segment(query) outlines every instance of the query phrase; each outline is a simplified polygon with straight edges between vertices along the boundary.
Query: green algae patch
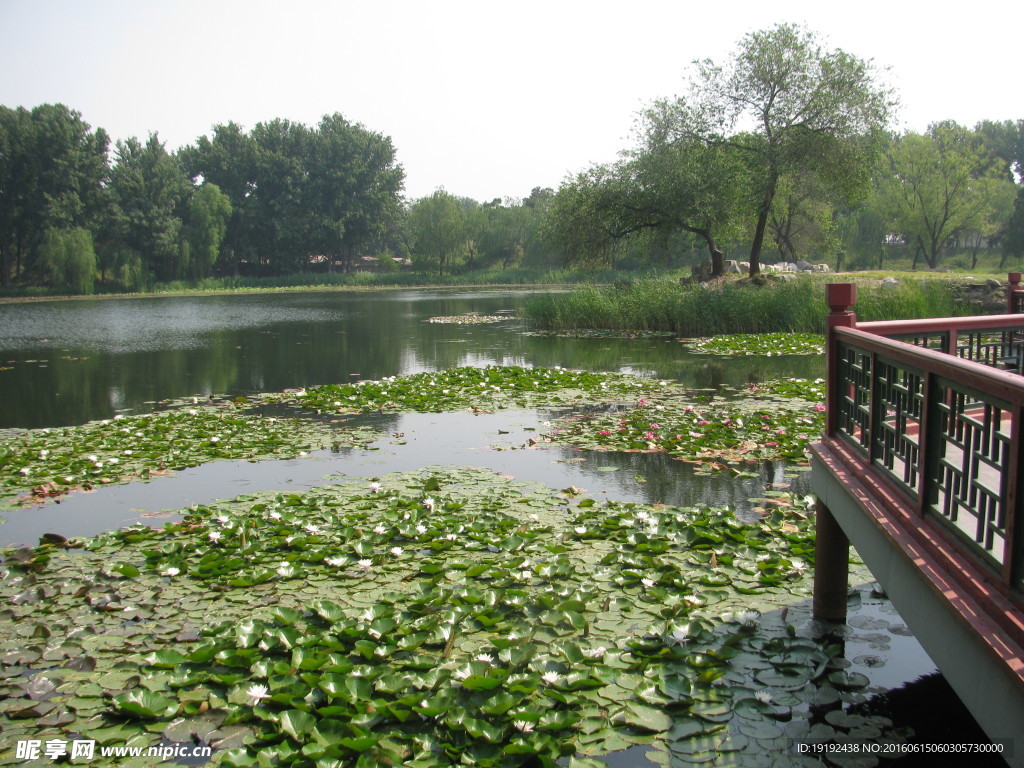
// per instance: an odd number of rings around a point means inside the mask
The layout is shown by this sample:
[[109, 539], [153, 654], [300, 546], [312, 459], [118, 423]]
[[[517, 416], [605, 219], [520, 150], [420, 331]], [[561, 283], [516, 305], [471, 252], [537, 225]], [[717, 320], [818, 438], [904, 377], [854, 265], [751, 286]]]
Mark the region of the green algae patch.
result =
[[126, 416], [70, 427], [29, 430], [7, 430], [0, 445], [0, 492], [9, 497], [21, 495], [20, 502], [40, 501], [72, 491], [136, 479], [142, 479], [222, 459], [292, 458], [323, 447], [364, 445], [378, 436], [372, 432], [309, 420], [266, 417], [244, 410], [244, 406], [229, 402], [216, 405], [190, 405], [148, 414]]
[[[553, 766], [562, 758], [592, 768], [608, 753], [640, 744], [675, 764], [701, 764], [715, 751], [735, 756], [734, 764], [758, 765], [785, 742], [811, 734], [810, 707], [825, 699], [841, 705], [855, 701], [867, 680], [833, 675], [844, 666], [837, 649], [801, 636], [787, 618], [787, 605], [809, 598], [813, 539], [809, 499], [794, 498], [757, 522], [741, 522], [729, 510], [602, 502], [475, 469], [435, 468], [291, 493], [262, 493], [186, 510], [184, 519], [160, 529], [133, 527], [63, 547], [54, 544], [8, 553], [0, 574], [3, 608], [0, 723], [6, 740], [92, 738], [104, 744], [202, 741], [215, 747], [214, 762], [229, 766]], [[891, 726], [880, 717], [825, 725], [833, 739], [883, 733]]]

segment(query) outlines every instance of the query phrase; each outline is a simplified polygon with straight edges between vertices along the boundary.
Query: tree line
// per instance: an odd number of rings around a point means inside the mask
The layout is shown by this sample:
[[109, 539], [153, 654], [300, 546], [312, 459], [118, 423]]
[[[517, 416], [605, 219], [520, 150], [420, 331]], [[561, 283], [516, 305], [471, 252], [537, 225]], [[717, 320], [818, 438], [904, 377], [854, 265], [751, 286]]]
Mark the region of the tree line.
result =
[[1024, 120], [980, 123], [973, 128], [940, 121], [923, 133], [894, 134], [889, 128], [896, 100], [869, 63], [839, 49], [827, 49], [813, 32], [795, 25], [781, 24], [743, 37], [726, 62], [695, 61], [684, 95], [655, 101], [639, 115], [635, 144], [610, 163], [598, 164], [565, 180], [558, 190], [536, 188], [525, 198], [480, 202], [439, 190], [416, 201], [403, 198], [404, 172], [390, 138], [333, 113], [314, 126], [278, 119], [245, 130], [235, 122], [213, 126], [211, 133], [172, 153], [156, 135], [114, 142], [102, 128], [92, 129], [77, 112], [61, 104], [0, 109], [0, 286], [35, 286], [84, 294], [103, 289], [143, 290], [158, 282], [194, 282], [217, 275], [271, 276], [313, 271], [396, 270], [401, 263], [430, 274], [530, 266], [675, 266], [708, 260], [710, 275], [724, 272], [726, 255], [741, 252], [755, 274], [763, 259], [826, 261], [839, 268], [883, 268], [890, 253], [912, 254], [914, 263], [936, 268], [950, 244], [971, 250], [975, 263], [981, 246], [1001, 246], [1003, 263], [1024, 253]]
[[724, 254], [742, 249], [752, 275], [758, 272], [766, 243], [777, 260], [827, 262], [839, 268], [884, 268], [887, 254], [912, 254], [913, 266], [939, 267], [941, 254], [951, 246], [971, 248], [975, 267], [980, 246], [1002, 246], [1001, 267], [1024, 254], [1024, 120], [980, 123], [972, 129], [948, 121], [935, 123], [924, 133], [893, 134], [888, 128], [897, 101], [868, 63], [841, 50], [824, 48], [815, 34], [796, 25], [782, 24], [744, 37], [728, 62], [697, 61], [685, 95], [655, 102], [639, 116], [636, 145], [622, 152], [617, 162], [595, 165], [565, 182], [554, 199], [546, 226], [570, 262], [614, 264], [643, 246], [672, 237], [702, 244], [713, 276], [724, 272]]

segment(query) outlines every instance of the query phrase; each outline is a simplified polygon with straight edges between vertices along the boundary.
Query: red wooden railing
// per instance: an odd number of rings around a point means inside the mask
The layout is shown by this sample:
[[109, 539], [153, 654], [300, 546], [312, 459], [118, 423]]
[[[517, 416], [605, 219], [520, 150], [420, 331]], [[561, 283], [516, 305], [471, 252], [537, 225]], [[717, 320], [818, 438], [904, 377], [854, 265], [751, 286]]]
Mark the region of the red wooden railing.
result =
[[[852, 311], [857, 296], [853, 284], [833, 284], [828, 287], [828, 419], [824, 442], [841, 445], [858, 473], [863, 473], [893, 492], [894, 501], [928, 538], [938, 534], [984, 573], [1013, 604], [1024, 607], [1022, 493], [1022, 444], [1024, 421], [1024, 315], [1015, 313], [995, 316], [859, 323]], [[1013, 274], [1007, 304], [1018, 310], [1024, 305], [1019, 274]]]

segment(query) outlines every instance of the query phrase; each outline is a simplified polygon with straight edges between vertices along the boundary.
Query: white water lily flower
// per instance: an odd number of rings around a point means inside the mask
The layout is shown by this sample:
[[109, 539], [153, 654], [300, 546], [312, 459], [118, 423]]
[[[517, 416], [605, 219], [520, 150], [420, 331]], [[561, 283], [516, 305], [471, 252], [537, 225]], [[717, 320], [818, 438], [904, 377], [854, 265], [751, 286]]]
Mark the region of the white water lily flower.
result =
[[561, 677], [557, 672], [552, 671], [548, 671], [542, 675], [542, 679], [545, 683], [552, 684], [558, 683]]
[[587, 528], [584, 526], [578, 526], [574, 529], [577, 534], [584, 534], [587, 532]]
[[316, 535], [322, 532], [319, 526], [313, 524], [309, 524], [304, 527], [304, 530], [311, 535]]
[[794, 572], [801, 573], [807, 570], [808, 566], [803, 561], [799, 560], [795, 560], [791, 563], [791, 567]]
[[256, 706], [260, 701], [270, 698], [269, 690], [267, 686], [257, 684], [253, 684], [247, 689], [246, 694], [249, 700], [249, 706]]
[[676, 628], [667, 638], [671, 644], [678, 645], [682, 645], [690, 640], [689, 633], [685, 630], [681, 628]]
[[368, 559], [361, 559], [357, 561], [357, 565], [362, 568], [369, 570], [372, 566], [372, 560]]
[[756, 611], [745, 611], [738, 614], [736, 618], [745, 626], [749, 628], [755, 626], [761, 614]]
[[458, 538], [457, 534], [453, 533], [448, 533], [445, 538], [450, 541], [456, 541]]
[[30, 471], [26, 468], [20, 468], [19, 473], [23, 476], [28, 476]]
[[209, 539], [214, 542], [218, 542], [222, 537], [223, 534], [219, 531], [211, 531], [208, 535]]
[[373, 530], [373, 533], [380, 535], [384, 535], [386, 532], [386, 528], [382, 524], [378, 524]]
[[281, 520], [282, 516], [280, 512], [275, 511], [271, 511], [268, 515], [271, 519], [276, 520]]
[[683, 597], [684, 601], [691, 606], [696, 607], [703, 605], [704, 601], [698, 597], [691, 595], [687, 595]]
[[490, 664], [494, 664], [494, 657], [490, 655], [485, 653], [481, 653], [476, 656], [474, 660]]
[[654, 587], [656, 583], [653, 579], [647, 578], [642, 578], [641, 582], [645, 588], [649, 588]]
[[343, 557], [332, 557], [330, 558], [326, 558], [325, 561], [329, 566], [338, 567], [343, 565], [347, 562], [347, 558]]
[[369, 485], [369, 489], [370, 487], [371, 492], [376, 493], [380, 491], [381, 486], [380, 482], [373, 481]]
[[65, 476], [64, 481], [68, 483], [70, 483], [74, 481], [75, 480], [75, 476]]
[[222, 514], [215, 518], [221, 525], [225, 525], [229, 523], [231, 519], [227, 516]]
[[598, 659], [603, 657], [607, 652], [607, 648], [600, 646], [592, 649], [587, 649], [583, 651], [586, 656], [590, 658]]
[[757, 700], [758, 701], [764, 704], [770, 704], [772, 701], [772, 697], [770, 693], [766, 690], [759, 690], [754, 695]]
[[180, 568], [172, 566], [163, 571], [163, 575], [170, 577], [174, 577], [180, 573]]
[[432, 510], [434, 508], [436, 501], [432, 498], [429, 497], [423, 500], [423, 506], [427, 508]]
[[285, 577], [291, 574], [291, 566], [287, 563], [281, 563], [276, 570], [278, 574]]
[[530, 733], [534, 730], [534, 726], [531, 722], [525, 721], [520, 720], [513, 723], [514, 727], [523, 733]]
[[454, 671], [453, 676], [460, 680], [464, 680], [468, 678], [471, 673], [467, 670], [462, 669]]
[[397, 546], [392, 548], [391, 549], [390, 551], [392, 555], [396, 556], [400, 556], [403, 552], [404, 550], [400, 547]]
[[426, 526], [422, 524], [418, 524], [416, 527], [417, 532], [422, 535], [426, 533], [428, 529], [427, 528]]

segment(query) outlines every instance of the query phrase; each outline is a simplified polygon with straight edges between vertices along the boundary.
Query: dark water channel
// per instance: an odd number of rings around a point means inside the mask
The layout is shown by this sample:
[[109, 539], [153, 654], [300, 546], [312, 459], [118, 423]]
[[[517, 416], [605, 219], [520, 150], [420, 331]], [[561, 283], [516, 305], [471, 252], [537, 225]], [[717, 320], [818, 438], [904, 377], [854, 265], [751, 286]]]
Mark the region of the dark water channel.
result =
[[[690, 354], [676, 339], [555, 338], [531, 335], [519, 316], [528, 292], [402, 290], [367, 293], [325, 292], [87, 300], [0, 304], [0, 427], [35, 428], [73, 424], [151, 410], [157, 401], [190, 396], [247, 394], [466, 366], [509, 364], [625, 372], [678, 381], [690, 387], [714, 389], [787, 376], [816, 378], [825, 374], [822, 357], [726, 358]], [[295, 460], [216, 462], [145, 483], [108, 487], [63, 498], [60, 504], [3, 512], [0, 545], [31, 544], [45, 531], [81, 537], [142, 520], [151, 524], [189, 505], [261, 490], [310, 488], [333, 480], [369, 477], [439, 465], [484, 467], [555, 488], [575, 486], [590, 496], [676, 505], [733, 506], [741, 516], [752, 514], [752, 500], [770, 490], [808, 491], [806, 474], [780, 464], [762, 463], [749, 478], [695, 473], [689, 465], [658, 455], [583, 452], [560, 446], [527, 446], [555, 411], [501, 411], [491, 414], [404, 414], [360, 417], [360, 422], [386, 432], [371, 450], [321, 451]], [[934, 674], [934, 667], [887, 601], [871, 592], [869, 575], [862, 571], [847, 627], [840, 627], [853, 670], [868, 675], [874, 693], [909, 697], [895, 724], [954, 718], [963, 733], [931, 740], [976, 741], [960, 702], [938, 682], [919, 695], [911, 681]], [[430, 317], [470, 314], [505, 316], [501, 322], [475, 325], [428, 323]], [[651, 765], [640, 747], [606, 759], [613, 768]], [[811, 625], [809, 605], [791, 605], [789, 620]]]

